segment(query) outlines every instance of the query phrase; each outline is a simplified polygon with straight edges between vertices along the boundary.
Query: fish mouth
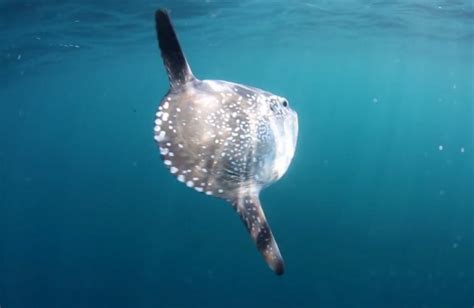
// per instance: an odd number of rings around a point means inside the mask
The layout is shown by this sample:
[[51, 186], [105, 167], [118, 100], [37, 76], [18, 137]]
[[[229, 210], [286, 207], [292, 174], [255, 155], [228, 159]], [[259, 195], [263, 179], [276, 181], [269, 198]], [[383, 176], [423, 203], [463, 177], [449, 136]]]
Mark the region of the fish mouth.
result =
[[297, 113], [293, 110], [291, 110], [290, 117], [290, 129], [291, 129], [293, 133], [292, 138], [293, 136], [293, 146], [296, 147], [298, 132], [299, 127], [298, 126], [298, 117]]

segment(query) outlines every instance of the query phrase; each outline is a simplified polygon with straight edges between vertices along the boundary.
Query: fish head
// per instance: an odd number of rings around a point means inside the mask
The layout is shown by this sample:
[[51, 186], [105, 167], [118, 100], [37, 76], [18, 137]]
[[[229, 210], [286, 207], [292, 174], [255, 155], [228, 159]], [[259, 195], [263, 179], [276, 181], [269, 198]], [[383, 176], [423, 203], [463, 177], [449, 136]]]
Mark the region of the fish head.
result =
[[297, 142], [298, 130], [298, 117], [296, 112], [291, 108], [288, 100], [284, 97], [272, 94], [267, 92], [259, 96], [258, 103], [258, 110], [265, 120], [272, 135], [272, 140], [273, 158], [270, 165], [271, 177], [271, 182], [276, 181], [284, 175], [288, 168], [293, 158]]

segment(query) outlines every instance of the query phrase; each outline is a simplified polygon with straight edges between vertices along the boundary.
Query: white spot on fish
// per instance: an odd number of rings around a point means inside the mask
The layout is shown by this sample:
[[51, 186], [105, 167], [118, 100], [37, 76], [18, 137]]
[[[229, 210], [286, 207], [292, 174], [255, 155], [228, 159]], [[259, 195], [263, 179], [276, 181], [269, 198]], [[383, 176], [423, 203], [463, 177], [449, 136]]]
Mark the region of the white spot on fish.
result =
[[165, 139], [165, 135], [166, 135], [165, 131], [162, 131], [158, 134], [160, 135], [155, 136], [155, 140], [159, 141], [160, 142], [164, 140]]
[[177, 173], [179, 170], [179, 169], [173, 166], [173, 167], [170, 168], [170, 172], [173, 174]]
[[167, 120], [168, 122], [169, 114], [166, 112], [164, 112], [162, 116], [162, 120], [166, 122]]
[[178, 175], [177, 179], [179, 180], [177, 181], [184, 182], [185, 180], [185, 179], [184, 175]]
[[188, 187], [193, 187], [194, 186], [194, 182], [192, 181], [187, 181], [186, 184]]
[[163, 105], [164, 110], [165, 109], [168, 109], [169, 108], [169, 104], [167, 100]]

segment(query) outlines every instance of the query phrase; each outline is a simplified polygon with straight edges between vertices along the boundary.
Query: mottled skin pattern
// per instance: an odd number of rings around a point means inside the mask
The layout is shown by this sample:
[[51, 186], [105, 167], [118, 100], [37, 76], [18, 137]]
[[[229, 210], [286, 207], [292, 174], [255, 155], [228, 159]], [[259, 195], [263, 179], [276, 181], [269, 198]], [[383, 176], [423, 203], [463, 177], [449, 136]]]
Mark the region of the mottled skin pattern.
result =
[[159, 143], [161, 153], [165, 163], [179, 180], [199, 191], [218, 196], [230, 201], [234, 200], [243, 190], [258, 193], [261, 189], [277, 180], [285, 173], [293, 156], [296, 142], [297, 128], [297, 117], [295, 112], [290, 109], [285, 99], [261, 90], [223, 81], [201, 81], [197, 80], [176, 91], [170, 91], [160, 104], [155, 123], [155, 138]]
[[160, 103], [155, 120], [154, 137], [158, 144], [163, 162], [177, 179], [196, 191], [221, 198], [230, 202], [241, 218], [260, 252], [272, 270], [279, 275], [284, 273], [283, 259], [266, 219], [259, 200], [259, 194], [262, 189], [281, 178], [286, 171], [294, 155], [298, 131], [297, 114], [289, 107], [286, 99], [262, 90], [226, 81], [200, 80], [194, 77], [182, 51], [169, 17], [165, 11], [159, 10], [155, 14], [159, 45], [170, 82], [170, 90]]

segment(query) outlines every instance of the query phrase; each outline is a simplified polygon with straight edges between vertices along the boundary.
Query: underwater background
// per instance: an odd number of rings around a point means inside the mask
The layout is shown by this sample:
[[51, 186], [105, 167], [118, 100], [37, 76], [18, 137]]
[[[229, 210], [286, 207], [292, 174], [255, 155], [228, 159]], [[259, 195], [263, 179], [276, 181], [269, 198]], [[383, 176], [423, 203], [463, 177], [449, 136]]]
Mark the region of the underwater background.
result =
[[[474, 307], [474, 1], [285, 1], [281, 0], [203, 1], [87, 1], [55, 0], [19, 1], [0, 0], [0, 307], [457, 307]], [[197, 78], [222, 79], [255, 86], [286, 97], [299, 115], [300, 131], [296, 155], [285, 177], [261, 193], [263, 206], [286, 263], [286, 273], [280, 278], [268, 269], [234, 210], [223, 201], [200, 194], [175, 181], [161, 162], [153, 137], [154, 114], [169, 85], [156, 42], [153, 16], [156, 8], [169, 8], [185, 53]]]

